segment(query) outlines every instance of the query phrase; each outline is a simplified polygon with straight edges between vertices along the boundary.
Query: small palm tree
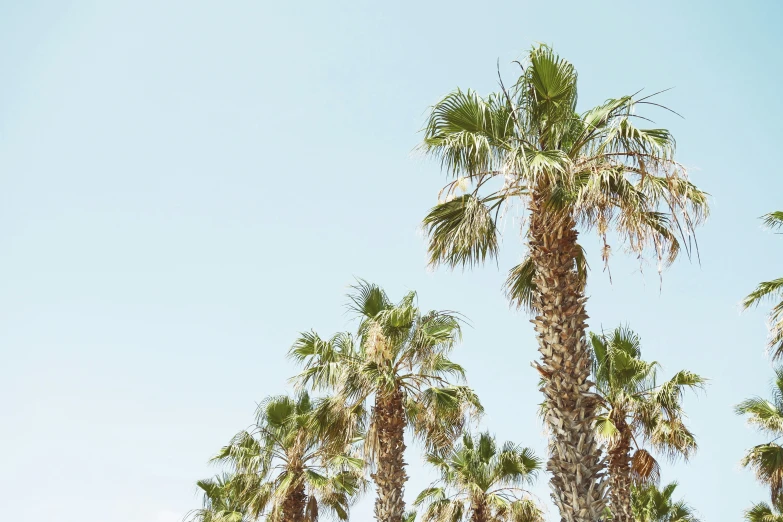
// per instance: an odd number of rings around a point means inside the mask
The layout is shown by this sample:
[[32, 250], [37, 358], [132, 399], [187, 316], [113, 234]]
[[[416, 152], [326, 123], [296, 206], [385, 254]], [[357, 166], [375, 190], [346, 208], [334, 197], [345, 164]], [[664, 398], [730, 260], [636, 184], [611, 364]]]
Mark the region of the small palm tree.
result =
[[473, 91], [454, 90], [434, 105], [426, 122], [423, 150], [440, 159], [443, 169], [456, 178], [443, 189], [440, 201], [424, 219], [431, 265], [471, 266], [497, 256], [499, 245], [499, 219], [515, 204], [527, 218], [521, 220], [530, 258], [510, 271], [506, 289], [512, 302], [529, 305], [535, 312], [545, 399], [549, 404], [545, 418], [553, 439], [547, 469], [552, 475], [553, 498], [564, 522], [592, 522], [600, 517], [605, 506], [601, 451], [591, 425], [598, 403], [591, 398], [590, 355], [586, 339], [585, 258], [577, 241], [579, 230], [595, 230], [603, 241], [602, 258], [607, 262], [611, 251], [607, 238], [611, 229], [639, 257], [649, 251], [661, 267], [673, 261], [696, 226], [708, 215], [707, 196], [688, 180], [685, 169], [674, 160], [675, 140], [666, 129], [636, 126], [649, 120], [638, 115], [638, 110], [654, 104], [649, 97], [621, 96], [582, 113], [577, 112], [577, 74], [575, 68], [545, 45], [532, 48], [516, 83], [484, 98]]
[[[770, 335], [768, 347], [774, 359], [779, 359], [783, 354], [783, 278], [779, 278], [760, 283], [756, 289], [743, 300], [742, 304], [744, 309], [759, 305], [761, 302], [770, 300], [776, 303], [773, 307], [768, 320]], [[766, 214], [762, 218], [765, 226], [773, 230], [780, 230], [783, 226], [783, 211], [777, 211]]]
[[314, 332], [304, 333], [290, 351], [290, 356], [304, 366], [304, 371], [296, 378], [300, 385], [311, 385], [318, 389], [327, 389], [336, 392], [335, 409], [358, 408], [369, 413], [365, 451], [374, 470], [373, 476], [377, 489], [374, 518], [381, 522], [402, 522], [405, 512], [403, 489], [407, 478], [404, 459], [406, 427], [430, 448], [445, 448], [460, 434], [467, 415], [477, 415], [483, 410], [474, 392], [466, 386], [454, 384], [453, 380], [464, 380], [464, 369], [447, 358], [449, 353], [460, 338], [459, 320], [453, 313], [433, 311], [423, 313], [417, 308], [415, 292], [408, 293], [398, 304], [391, 302], [385, 292], [377, 286], [362, 281], [352, 289], [349, 308], [361, 318], [357, 337], [344, 332], [325, 341]]
[[776, 377], [771, 390], [772, 400], [767, 400], [760, 397], [755, 397], [745, 400], [736, 407], [737, 415], [748, 415], [747, 422], [761, 431], [774, 438], [771, 442], [755, 446], [748, 451], [742, 462], [743, 466], [749, 467], [754, 470], [759, 481], [769, 486], [771, 499], [775, 501], [783, 495], [783, 448], [775, 440], [783, 435], [783, 367], [778, 367], [775, 371]]
[[682, 400], [684, 390], [702, 387], [706, 379], [684, 369], [662, 384], [657, 384], [656, 375], [659, 366], [658, 362], [647, 362], [641, 359], [641, 342], [639, 336], [628, 328], [620, 327], [610, 333], [590, 334], [594, 354], [593, 375], [601, 404], [596, 429], [600, 437], [608, 441], [608, 465], [612, 516], [618, 522], [633, 522], [631, 503], [631, 484], [642, 485], [657, 482], [659, 478], [659, 464], [645, 448], [644, 444], [672, 458], [681, 456], [687, 459], [697, 448], [695, 437], [685, 425]]
[[249, 522], [253, 519], [246, 514], [248, 509], [240, 502], [240, 494], [238, 483], [229, 475], [222, 475], [214, 478], [198, 481], [197, 486], [202, 491], [203, 499], [203, 505], [201, 509], [190, 512], [186, 518], [191, 522]]
[[764, 502], [756, 503], [749, 509], [744, 512], [744, 517], [747, 522], [783, 522], [783, 503], [780, 499], [771, 505]]
[[445, 456], [435, 452], [427, 453], [426, 460], [440, 471], [441, 477], [435, 484], [421, 492], [415, 502], [415, 506], [423, 508], [423, 522], [543, 522], [541, 512], [532, 500], [527, 496], [523, 486], [531, 482], [541, 467], [540, 461], [531, 450], [508, 442], [498, 449], [494, 438], [487, 432], [474, 437], [466, 433], [461, 443]]
[[236, 475], [233, 480], [248, 514], [256, 518], [264, 515], [267, 522], [315, 522], [323, 512], [331, 513], [341, 520], [347, 520], [349, 506], [362, 489], [363, 461], [353, 453], [344, 433], [358, 431], [345, 425], [347, 417], [335, 418], [327, 407], [328, 399], [313, 402], [305, 391], [295, 396], [278, 396], [267, 399], [259, 406], [255, 427], [238, 433], [212, 460], [229, 464]]
[[635, 522], [700, 522], [694, 511], [685, 501], [673, 501], [672, 496], [677, 487], [677, 483], [673, 482], [660, 489], [653, 485], [633, 488], [633, 513]]

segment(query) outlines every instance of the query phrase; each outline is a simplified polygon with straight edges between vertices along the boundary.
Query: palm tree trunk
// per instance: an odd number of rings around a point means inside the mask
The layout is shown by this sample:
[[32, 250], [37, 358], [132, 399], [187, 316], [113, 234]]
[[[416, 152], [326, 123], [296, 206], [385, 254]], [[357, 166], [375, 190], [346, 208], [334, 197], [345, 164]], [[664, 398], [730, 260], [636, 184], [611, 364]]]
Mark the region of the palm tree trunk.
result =
[[557, 505], [563, 522], [594, 522], [602, 517], [605, 506], [605, 483], [603, 477], [601, 451], [595, 437], [593, 426], [597, 403], [592, 391], [593, 384], [589, 379], [591, 365], [590, 354], [585, 337], [586, 321], [584, 287], [576, 268], [578, 247], [574, 220], [568, 215], [558, 215], [546, 211], [535, 196], [532, 202], [529, 241], [530, 254], [536, 270], [533, 303], [537, 315], [533, 321], [538, 338], [541, 363], [538, 369], [544, 378], [541, 390], [545, 396], [545, 421], [550, 432], [548, 471], [553, 475], [550, 483], [553, 501]]
[[612, 419], [619, 432], [619, 436], [609, 444], [608, 452], [608, 467], [610, 483], [611, 510], [613, 522], [633, 522], [633, 517], [631, 507], [631, 445], [629, 428], [624, 418]]
[[471, 501], [471, 505], [472, 509], [470, 522], [489, 522], [489, 511], [487, 506], [483, 499], [479, 498], [473, 498]]
[[305, 522], [305, 509], [307, 501], [304, 482], [301, 482], [291, 490], [283, 502], [282, 511], [282, 520], [286, 522]]
[[406, 423], [403, 405], [403, 393], [398, 387], [391, 395], [377, 395], [373, 412], [374, 420], [377, 429], [378, 445], [376, 449], [376, 473], [372, 475], [377, 487], [377, 496], [375, 506], [375, 519], [379, 522], [402, 522], [405, 508], [403, 497], [404, 486], [407, 479], [405, 471], [404, 452], [406, 447], [404, 441], [404, 432]]

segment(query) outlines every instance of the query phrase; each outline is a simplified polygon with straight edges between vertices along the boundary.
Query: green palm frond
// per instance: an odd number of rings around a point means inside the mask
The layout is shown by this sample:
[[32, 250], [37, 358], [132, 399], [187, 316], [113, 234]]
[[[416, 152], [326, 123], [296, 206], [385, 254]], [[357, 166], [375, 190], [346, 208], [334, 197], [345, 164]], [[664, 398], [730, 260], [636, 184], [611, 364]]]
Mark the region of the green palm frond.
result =
[[[768, 317], [769, 338], [768, 347], [774, 361], [783, 357], [783, 278], [779, 278], [760, 283], [755, 290], [745, 297], [742, 303], [743, 309], [757, 306], [763, 302], [771, 301], [776, 302]], [[783, 211], [775, 211], [761, 216], [765, 227], [778, 231], [783, 225]]]
[[471, 513], [480, 508], [493, 520], [500, 522], [537, 522], [541, 520], [541, 512], [522, 487], [533, 482], [542, 465], [541, 460], [529, 449], [507, 441], [500, 447], [491, 434], [485, 432], [475, 435], [464, 433], [460, 443], [447, 452], [428, 452], [425, 460], [439, 471], [441, 479], [419, 494], [414, 504], [423, 511], [423, 521], [439, 522], [444, 521], [466, 522]]
[[693, 390], [702, 389], [706, 383], [706, 379], [690, 371], [682, 370], [674, 375], [671, 379], [663, 383], [654, 394], [654, 401], [670, 416], [675, 416], [680, 410], [685, 389], [691, 389]]
[[619, 431], [609, 415], [600, 415], [596, 417], [595, 430], [599, 439], [607, 442], [617, 438], [620, 435]]
[[408, 511], [403, 515], [403, 519], [402, 522], [416, 522], [417, 513], [414, 511]]
[[349, 294], [349, 298], [348, 309], [365, 318], [372, 318], [383, 310], [389, 309], [392, 305], [383, 289], [372, 283], [359, 279], [356, 284], [352, 286], [353, 293]]
[[767, 400], [760, 397], [753, 397], [742, 402], [735, 407], [736, 414], [747, 416], [747, 422], [761, 431], [774, 438], [772, 442], [755, 446], [748, 451], [742, 461], [743, 466], [751, 468], [755, 473], [759, 481], [770, 487], [771, 500], [776, 501], [783, 492], [783, 449], [775, 442], [783, 433], [783, 367], [776, 367], [775, 372], [775, 378], [771, 390], [772, 400]]
[[768, 327], [770, 332], [768, 344], [773, 360], [776, 360], [783, 356], [783, 278], [779, 278], [773, 280], [760, 283], [756, 289], [743, 300], [742, 305], [745, 310], [766, 301], [776, 301], [768, 317]]
[[193, 510], [186, 515], [186, 519], [190, 522], [250, 522], [252, 518], [250, 509], [242, 500], [241, 486], [237, 476], [225, 474], [209, 479], [197, 481], [197, 487], [201, 490], [203, 498], [203, 505], [201, 509]]
[[743, 466], [751, 468], [755, 473], [758, 480], [764, 484], [769, 485], [771, 498], [776, 500], [783, 492], [783, 447], [773, 442], [755, 446], [748, 451], [741, 462]]
[[686, 460], [695, 453], [698, 448], [696, 441], [695, 436], [684, 424], [679, 413], [676, 417], [670, 418], [660, 418], [656, 420], [652, 429], [646, 433], [646, 438], [651, 446], [671, 460], [676, 460], [679, 456]]
[[509, 509], [508, 522], [544, 522], [544, 517], [541, 509], [532, 499], [520, 499], [511, 503]]
[[738, 415], [748, 415], [748, 423], [758, 428], [763, 431], [776, 436], [783, 434], [783, 410], [780, 405], [774, 404], [765, 399], [757, 397], [746, 400], [737, 405], [735, 410]]
[[778, 230], [783, 227], [783, 211], [773, 211], [762, 216], [761, 218], [763, 221], [764, 226], [773, 230]]
[[783, 522], [783, 510], [779, 500], [778, 502], [772, 505], [762, 502], [754, 504], [753, 506], [744, 512], [744, 517], [747, 522]]
[[672, 497], [678, 483], [673, 482], [660, 489], [653, 485], [641, 487], [635, 487], [632, 492], [632, 511], [636, 522], [700, 522], [693, 508], [683, 501], [674, 501]]
[[494, 170], [501, 159], [499, 152], [510, 147], [509, 140], [514, 137], [513, 116], [498, 95], [492, 95], [485, 99], [472, 90], [464, 91], [459, 89], [447, 95], [434, 105], [425, 128], [425, 136], [422, 146], [423, 150], [438, 157], [444, 170], [453, 173], [477, 174]]
[[442, 263], [451, 267], [462, 266], [472, 266], [483, 262], [488, 258], [496, 258], [499, 245], [499, 233], [492, 215], [492, 206], [487, 201], [481, 200], [470, 194], [466, 194], [436, 205], [423, 220], [423, 227], [429, 239], [429, 264], [436, 265]]
[[478, 397], [473, 390], [466, 386], [452, 386], [442, 387], [430, 387], [419, 392], [414, 396], [410, 396], [406, 402], [406, 415], [415, 437], [421, 441], [430, 449], [440, 449], [447, 448], [461, 433], [466, 421], [470, 418], [480, 416], [483, 412], [483, 408]]
[[778, 300], [783, 299], [783, 277], [769, 281], [760, 283], [756, 289], [743, 300], [742, 304], [743, 308], [747, 309], [768, 300]]

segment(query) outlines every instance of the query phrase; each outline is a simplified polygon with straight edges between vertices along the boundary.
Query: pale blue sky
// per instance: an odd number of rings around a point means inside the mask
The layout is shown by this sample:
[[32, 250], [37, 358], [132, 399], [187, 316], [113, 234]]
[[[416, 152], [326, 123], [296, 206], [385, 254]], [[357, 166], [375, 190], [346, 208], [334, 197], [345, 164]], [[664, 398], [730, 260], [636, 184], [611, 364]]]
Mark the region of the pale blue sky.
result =
[[[421, 307], [456, 309], [473, 322], [456, 354], [488, 409], [484, 424], [499, 437], [532, 446], [543, 456], [545, 440], [536, 412], [535, 340], [526, 317], [509, 309], [499, 290], [506, 271], [523, 252], [517, 231], [508, 223], [500, 263], [470, 272], [427, 271], [419, 223], [444, 179], [435, 163], [412, 155], [427, 106], [456, 86], [494, 90], [498, 58], [503, 71], [535, 41], [548, 42], [579, 68], [582, 107], [637, 90], [676, 87], [660, 99], [685, 115], [685, 120], [656, 114], [678, 137], [680, 160], [691, 167], [694, 180], [713, 195], [713, 215], [700, 234], [702, 266], [683, 258], [665, 274], [662, 292], [653, 268], [640, 275], [635, 260], [614, 255], [611, 285], [593, 254], [588, 308], [593, 329], [627, 322], [642, 335], [646, 357], [660, 360], [668, 372], [687, 367], [713, 379], [707, 393], [686, 402], [702, 449], [689, 465], [664, 466], [663, 480], [680, 480], [680, 490], [708, 521], [738, 520], [743, 509], [766, 494], [738, 464], [744, 449], [763, 440], [732, 413], [732, 406], [746, 396], [765, 393], [772, 369], [764, 355], [764, 309], [740, 315], [737, 303], [759, 280], [781, 276], [782, 239], [759, 228], [758, 215], [783, 207], [778, 150], [783, 139], [780, 82], [783, 6], [778, 2], [476, 2], [49, 1], [0, 2], [0, 342], [1, 439], [0, 474], [4, 520], [70, 522], [173, 522], [198, 504], [193, 482], [214, 472], [205, 462], [232, 434], [250, 423], [255, 402], [284, 389], [293, 369], [283, 356], [298, 331], [314, 328], [327, 334], [350, 326], [343, 297], [354, 275], [380, 283], [396, 298], [409, 289], [419, 290]], [[408, 499], [430, 479], [412, 450]], [[357, 507], [354, 520], [370, 520], [371, 497]], [[544, 477], [534, 491], [549, 501]]]

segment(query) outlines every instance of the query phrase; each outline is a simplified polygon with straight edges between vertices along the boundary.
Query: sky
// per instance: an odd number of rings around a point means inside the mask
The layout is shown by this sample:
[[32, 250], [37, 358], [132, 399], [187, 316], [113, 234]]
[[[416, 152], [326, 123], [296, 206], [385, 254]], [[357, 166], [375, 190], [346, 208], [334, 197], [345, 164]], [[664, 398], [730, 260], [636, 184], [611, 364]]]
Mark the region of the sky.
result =
[[[686, 407], [701, 449], [688, 463], [664, 464], [662, 479], [681, 483], [677, 491], [708, 521], [738, 520], [750, 503], [767, 499], [765, 491], [739, 463], [745, 449], [766, 440], [733, 414], [733, 406], [746, 397], [766, 394], [773, 369], [765, 353], [765, 308], [740, 314], [739, 301], [760, 281], [780, 276], [781, 239], [760, 227], [759, 215], [782, 207], [783, 178], [776, 152], [783, 140], [783, 103], [780, 95], [783, 4], [772, 1], [548, 2], [431, 2], [93, 1], [5, 1], [0, 3], [0, 352], [0, 495], [7, 520], [58, 522], [177, 522], [200, 503], [194, 482], [220, 471], [206, 462], [233, 434], [251, 424], [255, 405], [268, 395], [286, 392], [295, 369], [284, 355], [299, 332], [313, 328], [325, 336], [354, 326], [344, 307], [347, 289], [357, 276], [381, 284], [394, 299], [416, 289], [422, 309], [457, 309], [471, 321], [453, 358], [463, 364], [487, 411], [481, 427], [545, 455], [545, 433], [537, 415], [536, 341], [526, 315], [511, 309], [500, 291], [507, 272], [525, 251], [516, 223], [506, 221], [499, 261], [471, 270], [428, 269], [420, 222], [446, 178], [436, 163], [415, 152], [428, 106], [456, 87], [495, 91], [498, 71], [513, 80], [515, 61], [537, 42], [546, 42], [578, 67], [581, 109], [619, 95], [673, 88], [659, 98], [685, 118], [659, 111], [649, 114], [677, 136], [679, 160], [689, 167], [693, 181], [711, 194], [712, 216], [699, 231], [700, 262], [683, 257], [658, 280], [656, 270], [615, 249], [608, 280], [593, 237], [584, 239], [592, 268], [587, 306], [592, 330], [627, 324], [641, 335], [644, 357], [661, 362], [664, 376], [685, 367], [711, 379], [706, 392], [688, 395]], [[409, 501], [434, 478], [412, 444], [406, 497]], [[555, 519], [545, 475], [531, 488]], [[353, 520], [371, 520], [372, 497], [355, 506]]]

